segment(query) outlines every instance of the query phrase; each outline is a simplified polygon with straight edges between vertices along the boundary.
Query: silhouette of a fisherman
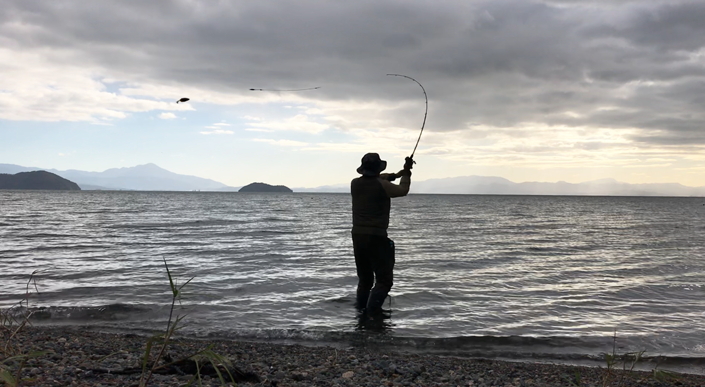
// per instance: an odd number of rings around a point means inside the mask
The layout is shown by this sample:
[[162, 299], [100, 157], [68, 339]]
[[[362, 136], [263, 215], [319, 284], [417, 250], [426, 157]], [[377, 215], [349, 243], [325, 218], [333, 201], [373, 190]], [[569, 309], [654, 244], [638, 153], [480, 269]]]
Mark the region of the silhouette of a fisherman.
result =
[[[395, 262], [395, 253], [394, 242], [387, 237], [391, 203], [390, 199], [407, 195], [409, 191], [413, 160], [407, 156], [403, 170], [396, 174], [379, 174], [388, 166], [377, 153], [367, 153], [362, 159], [362, 164], [357, 170], [362, 176], [352, 180], [351, 185], [353, 216], [352, 236], [357, 273], [359, 280], [355, 307], [371, 316], [381, 313], [383, 304], [393, 284], [393, 269]], [[402, 177], [398, 185], [391, 183], [398, 177]]]

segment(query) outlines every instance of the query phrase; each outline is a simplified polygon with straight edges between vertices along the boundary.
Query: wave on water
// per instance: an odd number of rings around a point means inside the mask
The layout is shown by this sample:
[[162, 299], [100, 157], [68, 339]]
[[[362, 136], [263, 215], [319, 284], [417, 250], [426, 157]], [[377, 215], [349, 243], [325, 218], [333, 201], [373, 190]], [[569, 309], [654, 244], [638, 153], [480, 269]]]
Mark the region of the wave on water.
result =
[[105, 228], [122, 229], [138, 229], [145, 228], [149, 229], [156, 228], [191, 227], [220, 226], [234, 225], [248, 223], [252, 223], [247, 220], [238, 220], [230, 219], [226, 220], [220, 219], [211, 219], [209, 220], [197, 220], [174, 222], [158, 222], [136, 223], [129, 223], [109, 225]]
[[[124, 304], [114, 304], [110, 305], [89, 307], [60, 307], [30, 308], [31, 316], [31, 321], [42, 323], [58, 322], [62, 321], [74, 324], [101, 321], [107, 321], [128, 320], [134, 316], [143, 315], [154, 309], [149, 307]], [[20, 309], [16, 309], [14, 313], [18, 314], [24, 312]]]

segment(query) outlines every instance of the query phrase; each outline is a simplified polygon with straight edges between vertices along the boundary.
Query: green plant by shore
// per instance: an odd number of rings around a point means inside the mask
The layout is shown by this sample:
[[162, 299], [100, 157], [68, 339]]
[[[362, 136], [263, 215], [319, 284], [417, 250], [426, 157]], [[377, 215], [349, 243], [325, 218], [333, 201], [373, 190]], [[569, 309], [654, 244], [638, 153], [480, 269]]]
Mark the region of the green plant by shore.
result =
[[22, 372], [28, 360], [42, 356], [45, 352], [37, 351], [26, 352], [21, 344], [16, 341], [16, 338], [23, 329], [31, 324], [29, 320], [32, 314], [29, 308], [29, 301], [31, 294], [30, 288], [32, 284], [38, 295], [38, 290], [34, 276], [39, 271], [36, 270], [31, 273], [26, 286], [25, 296], [15, 305], [6, 309], [0, 309], [0, 380], [10, 387], [14, 387], [19, 386], [22, 381]]
[[[628, 385], [628, 377], [633, 376], [635, 367], [643, 360], [643, 356], [646, 352], [645, 350], [634, 352], [629, 352], [622, 354], [618, 354], [616, 349], [617, 337], [617, 332], [615, 329], [613, 337], [613, 344], [611, 353], [604, 353], [605, 368], [599, 367], [604, 370], [601, 379], [601, 387], [624, 387]], [[639, 382], [644, 382], [649, 378], [659, 382], [672, 382], [678, 380], [678, 374], [663, 370], [659, 370], [657, 365], [648, 376], [640, 379]], [[574, 376], [564, 376], [570, 386], [579, 387], [583, 387], [582, 378], [580, 371], [576, 370]]]
[[[167, 350], [186, 315], [175, 315], [176, 304], [181, 302], [183, 288], [193, 280], [192, 277], [180, 286], [170, 271], [165, 259], [164, 262], [172, 297], [167, 325], [164, 331], [147, 339], [145, 352], [142, 359], [139, 387], [146, 387], [155, 373], [166, 373], [170, 368], [189, 367], [195, 370], [193, 377], [186, 386], [190, 386], [196, 383], [201, 387], [203, 370], [208, 369], [207, 374], [215, 374], [223, 386], [236, 385], [231, 370], [232, 365], [229, 359], [214, 352], [211, 344], [183, 358], [174, 360], [165, 356]], [[32, 378], [23, 378], [23, 371], [30, 360], [43, 356], [45, 351], [26, 351], [23, 344], [18, 339], [26, 328], [30, 326], [33, 313], [30, 308], [30, 299], [32, 295], [32, 287], [39, 294], [35, 279], [36, 270], [31, 273], [26, 285], [26, 291], [24, 296], [17, 304], [7, 308], [0, 309], [0, 386], [17, 387], [27, 382], [32, 383]], [[115, 355], [114, 353], [101, 358], [100, 360]], [[153, 350], [158, 348], [156, 355], [152, 354]]]
[[[164, 263], [171, 291], [172, 297], [168, 321], [164, 332], [153, 336], [148, 340], [142, 362], [142, 372], [139, 383], [139, 387], [146, 387], [155, 372], [176, 364], [182, 364], [187, 361], [193, 362], [196, 368], [194, 376], [186, 386], [192, 385], [196, 380], [200, 387], [202, 385], [201, 374], [201, 370], [204, 364], [209, 363], [214, 370], [223, 386], [229, 385], [223, 374], [226, 373], [230, 381], [234, 383], [235, 379], [229, 369], [232, 365], [228, 359], [212, 351], [212, 346], [209, 346], [194, 353], [185, 358], [160, 365], [158, 364], [163, 358], [168, 345], [173, 338], [175, 332], [179, 329], [179, 325], [186, 315], [177, 315], [174, 319], [174, 311], [178, 301], [180, 305], [182, 294], [182, 289], [196, 277], [192, 277], [183, 284], [179, 286], [176, 279], [172, 276], [165, 258]], [[150, 359], [152, 350], [155, 345], [160, 347], [159, 351], [150, 366]]]

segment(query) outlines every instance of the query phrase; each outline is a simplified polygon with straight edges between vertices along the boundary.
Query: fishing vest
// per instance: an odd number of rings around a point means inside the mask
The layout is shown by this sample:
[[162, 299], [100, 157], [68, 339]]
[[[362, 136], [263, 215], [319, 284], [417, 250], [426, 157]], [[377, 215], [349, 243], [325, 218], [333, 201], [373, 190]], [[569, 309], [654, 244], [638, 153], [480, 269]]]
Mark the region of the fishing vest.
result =
[[352, 180], [351, 185], [353, 224], [352, 233], [361, 234], [367, 234], [387, 236], [387, 230], [389, 222], [391, 199], [387, 194], [377, 176], [373, 177], [367, 177], [363, 176]]

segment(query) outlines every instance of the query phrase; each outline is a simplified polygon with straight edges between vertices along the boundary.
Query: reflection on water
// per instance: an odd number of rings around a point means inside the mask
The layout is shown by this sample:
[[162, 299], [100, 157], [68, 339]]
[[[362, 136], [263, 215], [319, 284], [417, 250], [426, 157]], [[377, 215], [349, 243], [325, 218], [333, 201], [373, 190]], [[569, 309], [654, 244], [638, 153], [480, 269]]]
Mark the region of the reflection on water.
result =
[[377, 313], [371, 314], [364, 310], [357, 312], [355, 329], [358, 331], [362, 331], [383, 334], [391, 333], [394, 327], [392, 319], [392, 310], [383, 310]]
[[[196, 277], [185, 289], [183, 304], [189, 314], [185, 332], [271, 338], [304, 338], [357, 333], [361, 322], [354, 318], [355, 268], [350, 237], [351, 203], [347, 194], [266, 194], [146, 192], [0, 192], [0, 306], [14, 303], [24, 295], [28, 275], [36, 268], [40, 294], [30, 301], [36, 307], [48, 307], [50, 319], [127, 327], [162, 326], [170, 296], [162, 259], [168, 260], [171, 271], [181, 281]], [[700, 198], [649, 198], [413, 195], [393, 201], [390, 237], [396, 241], [397, 258], [392, 319], [382, 321], [383, 336], [421, 340], [467, 337], [571, 338], [575, 351], [611, 349], [611, 338], [616, 328], [623, 348], [683, 356], [705, 356], [701, 327], [705, 325], [705, 221], [705, 209]]]

